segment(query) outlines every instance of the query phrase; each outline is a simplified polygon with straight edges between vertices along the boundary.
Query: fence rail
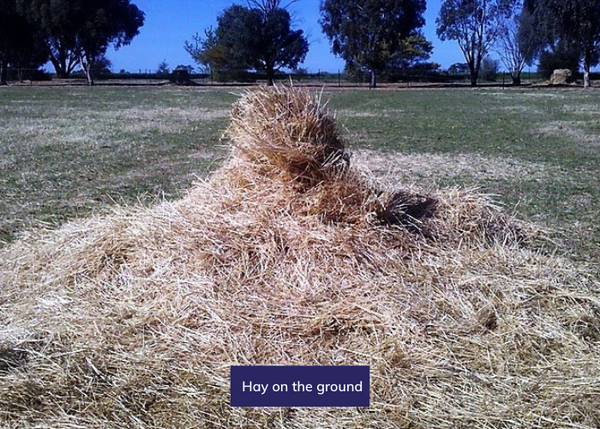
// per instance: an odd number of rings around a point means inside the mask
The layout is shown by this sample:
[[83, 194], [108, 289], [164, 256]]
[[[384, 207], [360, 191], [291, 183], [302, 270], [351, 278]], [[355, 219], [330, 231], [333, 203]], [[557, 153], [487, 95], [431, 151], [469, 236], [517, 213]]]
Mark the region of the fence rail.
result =
[[[251, 84], [265, 82], [267, 78], [266, 74], [241, 70], [229, 70], [221, 73], [195, 73], [187, 74], [183, 79], [177, 75], [177, 70], [170, 74], [146, 72], [125, 72], [115, 73], [104, 71], [94, 73], [94, 79], [99, 83], [114, 84], [120, 82], [126, 83], [135, 81], [144, 83], [161, 84], [172, 82], [182, 84], [209, 85], [232, 84]], [[470, 84], [470, 75], [463, 73], [450, 73], [446, 71], [428, 70], [404, 70], [395, 69], [381, 71], [377, 77], [377, 82], [383, 84], [397, 84], [409, 86], [413, 84]], [[274, 78], [278, 82], [292, 82], [300, 84], [314, 84], [346, 86], [351, 85], [363, 85], [368, 86], [370, 82], [370, 74], [363, 72], [356, 73], [311, 71], [303, 70], [284, 73], [279, 71]], [[76, 83], [85, 81], [85, 75], [81, 72], [73, 72], [68, 79], [59, 79], [52, 73], [37, 69], [25, 69], [7, 68], [6, 73], [6, 80], [10, 83], [59, 82]], [[525, 71], [521, 75], [521, 85], [545, 82], [549, 73]], [[480, 78], [479, 83], [511, 85], [512, 81], [510, 74], [503, 72], [499, 72], [487, 80]], [[583, 80], [583, 74], [579, 73], [572, 76], [572, 81], [579, 81]], [[591, 80], [600, 80], [600, 73], [592, 73]]]

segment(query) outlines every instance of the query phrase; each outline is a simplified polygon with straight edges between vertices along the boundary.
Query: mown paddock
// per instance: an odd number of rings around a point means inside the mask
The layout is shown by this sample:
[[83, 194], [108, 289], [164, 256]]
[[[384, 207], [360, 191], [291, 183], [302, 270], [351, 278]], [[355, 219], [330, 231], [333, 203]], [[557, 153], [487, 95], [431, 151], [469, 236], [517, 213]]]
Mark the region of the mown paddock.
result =
[[[409, 278], [415, 276], [417, 289], [402, 286], [403, 291], [390, 291], [388, 277], [377, 277], [374, 283], [368, 281], [373, 266], [379, 266], [383, 273], [395, 272], [391, 261], [381, 260], [377, 245], [383, 242], [375, 238], [375, 243], [369, 233], [365, 236], [359, 232], [348, 232], [345, 238], [352, 238], [351, 244], [344, 246], [339, 240], [345, 237], [337, 236], [335, 231], [324, 231], [310, 217], [316, 207], [311, 202], [331, 201], [327, 197], [333, 188], [350, 199], [344, 198], [346, 202], [354, 201], [351, 197], [356, 193], [345, 184], [353, 181], [343, 181], [342, 184], [323, 187], [324, 194], [317, 189], [307, 207], [300, 205], [298, 214], [315, 229], [316, 238], [333, 237], [334, 246], [322, 244], [312, 250], [325, 252], [320, 258], [334, 257], [332, 266], [349, 268], [357, 264], [363, 268], [358, 274], [359, 282], [350, 281], [353, 286], [340, 290], [334, 308], [328, 305], [331, 314], [312, 314], [307, 337], [316, 336], [326, 351], [320, 357], [336, 359], [326, 352], [331, 347], [331, 336], [350, 342], [345, 344], [357, 350], [368, 343], [365, 338], [379, 331], [381, 338], [389, 338], [390, 329], [395, 332], [396, 341], [375, 342], [378, 347], [372, 355], [378, 371], [385, 371], [382, 379], [378, 372], [377, 401], [371, 417], [360, 413], [316, 413], [313, 417], [301, 412], [282, 415], [266, 413], [233, 415], [219, 404], [200, 402], [208, 407], [199, 413], [214, 423], [226, 418], [233, 422], [280, 422], [281, 424], [294, 426], [327, 422], [364, 427], [365, 425], [389, 426], [389, 424], [455, 426], [457, 424], [495, 425], [512, 423], [544, 427], [544, 424], [574, 425], [579, 427], [592, 427], [598, 423], [593, 410], [598, 408], [593, 399], [598, 397], [593, 386], [598, 384], [587, 368], [597, 366], [597, 356], [586, 354], [585, 348], [597, 340], [597, 315], [594, 316], [594, 299], [587, 295], [597, 283], [589, 282], [592, 274], [579, 266], [573, 266], [563, 259], [542, 257], [514, 247], [511, 223], [499, 222], [493, 213], [496, 211], [471, 193], [442, 192], [437, 196], [447, 215], [433, 220], [433, 236], [440, 233], [449, 240], [439, 246], [417, 240], [420, 256], [413, 259], [413, 271], [401, 272]], [[128, 213], [126, 211], [104, 219], [96, 218], [89, 222], [70, 226], [53, 239], [47, 237], [42, 241], [46, 244], [33, 249], [33, 262], [47, 268], [38, 273], [34, 267], [32, 273], [43, 281], [31, 287], [46, 295], [49, 291], [51, 296], [46, 297], [34, 308], [27, 308], [38, 314], [58, 312], [71, 314], [74, 309], [89, 311], [90, 308], [76, 308], [86, 304], [80, 300], [80, 293], [91, 292], [111, 303], [108, 305], [109, 317], [112, 311], [119, 309], [119, 315], [124, 309], [102, 294], [104, 288], [118, 288], [126, 293], [140, 293], [139, 274], [123, 272], [118, 274], [118, 267], [127, 265], [135, 266], [131, 258], [136, 259], [144, 255], [136, 255], [144, 241], [161, 229], [161, 223], [167, 215], [181, 213], [185, 219], [196, 212], [211, 226], [205, 231], [201, 228], [195, 232], [209, 239], [210, 231], [217, 232], [219, 222], [204, 219], [208, 213], [204, 212], [199, 201], [208, 205], [223, 191], [227, 196], [224, 208], [236, 207], [235, 201], [248, 209], [247, 213], [273, 215], [269, 212], [269, 203], [283, 196], [285, 197], [289, 191], [254, 174], [250, 164], [246, 174], [233, 173], [227, 169], [220, 174], [225, 184], [229, 181], [232, 188], [220, 189], [219, 176], [212, 182], [216, 188], [212, 193], [208, 190], [208, 201], [203, 198], [202, 185], [192, 195], [174, 205], [162, 205], [151, 211]], [[182, 375], [193, 377], [180, 366], [175, 365], [178, 389], [171, 398], [162, 396], [165, 381], [164, 374], [146, 381], [147, 391], [138, 397], [129, 396], [143, 385], [144, 375], [120, 372], [118, 363], [127, 355], [126, 361], [133, 356], [123, 353], [124, 349], [108, 350], [106, 357], [96, 346], [88, 344], [89, 350], [82, 357], [80, 351], [72, 350], [65, 361], [63, 353], [57, 353], [71, 342], [81, 345], [83, 338], [70, 337], [75, 331], [64, 332], [63, 342], [43, 337], [42, 331], [37, 338], [27, 338], [27, 333], [12, 332], [15, 338], [35, 345], [34, 351], [55, 364], [66, 365], [75, 380], [72, 382], [83, 396], [70, 392], [76, 408], [64, 408], [65, 403], [55, 403], [63, 413], [58, 413], [62, 422], [80, 422], [90, 418], [94, 423], [124, 421], [150, 425], [176, 416], [170, 416], [164, 407], [169, 404], [179, 410], [185, 409], [180, 401], [190, 394], [191, 385], [185, 385]], [[256, 285], [259, 296], [264, 295], [267, 306], [278, 293], [277, 286], [282, 279], [269, 270], [269, 258], [274, 256], [269, 253], [270, 233], [277, 232], [264, 222], [261, 230], [259, 222], [244, 223], [244, 209], [226, 213], [233, 215], [232, 222], [244, 231], [239, 238], [247, 241], [248, 233], [261, 236], [258, 242], [268, 246], [249, 249], [246, 254], [243, 246], [230, 250], [242, 252], [233, 260], [247, 262], [237, 267], [231, 265], [231, 259], [216, 256], [212, 268], [217, 273], [229, 272], [234, 280], [257, 278], [251, 270], [259, 269], [259, 278], [272, 280], [265, 285]], [[152, 320], [138, 320], [148, 317], [156, 303], [156, 297], [136, 297], [151, 305], [133, 312], [126, 320], [132, 319], [132, 339], [135, 343], [137, 326], [145, 329], [154, 335], [167, 335], [163, 328], [170, 325], [155, 326]], [[255, 199], [246, 200], [234, 190], [245, 183], [251, 185], [253, 178], [276, 186], [265, 190], [276, 190], [272, 199], [264, 198], [267, 208], [256, 206]], [[41, 379], [53, 378], [49, 367], [20, 358], [15, 347], [5, 350], [9, 365], [18, 368], [21, 364], [41, 372]], [[311, 281], [318, 280], [311, 298], [331, 304], [332, 298], [318, 274], [305, 277]], [[412, 316], [417, 318], [406, 325], [406, 320], [401, 323], [385, 323], [385, 319], [401, 313], [387, 312], [403, 302], [406, 313], [418, 312]], [[3, 392], [23, 401], [41, 388], [36, 385], [12, 386], [16, 389]], [[339, 260], [336, 255], [326, 254], [329, 249], [342, 254], [362, 245], [359, 260], [349, 257], [350, 266]], [[187, 308], [162, 310], [182, 316], [176, 320], [196, 323], [205, 327], [203, 320], [196, 320]], [[174, 349], [154, 349], [156, 360], [148, 361], [159, 366], [164, 355], [180, 350], [187, 351], [183, 344], [173, 344]], [[81, 392], [81, 377], [87, 379], [91, 375], [94, 380], [88, 380], [99, 400], [89, 402], [89, 391]], [[379, 300], [366, 300], [377, 307], [365, 308], [365, 303], [360, 303], [360, 293], [368, 293], [364, 286], [368, 286], [369, 293], [375, 293]], [[51, 392], [53, 398], [69, 396], [69, 391], [64, 391], [64, 382], [54, 385], [58, 389]], [[419, 337], [411, 356], [404, 350], [412, 333]], [[242, 256], [258, 255], [267, 258], [266, 264], [254, 265]], [[479, 354], [487, 349], [489, 354], [490, 341], [494, 344], [494, 356], [487, 356], [488, 363], [481, 364]], [[213, 393], [217, 399], [223, 396], [222, 387], [213, 377], [209, 389], [219, 386]], [[410, 248], [416, 237], [400, 234], [401, 242]], [[337, 359], [348, 360], [348, 348], [335, 350]], [[297, 259], [310, 265], [315, 262], [310, 251]], [[138, 409], [152, 397], [159, 409]], [[449, 345], [452, 353], [439, 360], [444, 354], [435, 349], [441, 342], [442, 348]], [[60, 284], [60, 273], [65, 268], [71, 279], [64, 285]], [[350, 209], [348, 218], [361, 225], [360, 209], [358, 215]], [[536, 303], [531, 307], [529, 303], [515, 313], [515, 310], [530, 299], [520, 302], [523, 296], [529, 296]], [[22, 413], [36, 422], [35, 405]], [[234, 355], [242, 350], [248, 351], [242, 343], [231, 344]], [[224, 311], [214, 301], [201, 301], [213, 310]], [[423, 272], [433, 274], [434, 282], [419, 280]], [[274, 326], [265, 319], [262, 319], [262, 328], [268, 333]], [[395, 301], [396, 293], [408, 293], [408, 300]], [[260, 345], [266, 358], [273, 352], [264, 343]], [[387, 402], [385, 392], [399, 394], [393, 401]], [[293, 332], [303, 326], [285, 324], [285, 329]], [[302, 236], [302, 229], [284, 228], [284, 230]], [[48, 405], [43, 389], [39, 390], [40, 402]], [[512, 274], [507, 283], [503, 267], [510, 268]], [[77, 318], [63, 320], [64, 326], [70, 326], [67, 322], [82, 323]], [[490, 246], [489, 233], [501, 240]], [[428, 320], [425, 331], [418, 330], [419, 323]], [[10, 300], [18, 296], [18, 290], [9, 290]], [[99, 304], [88, 296], [88, 303], [93, 308]], [[178, 305], [189, 305], [189, 300], [175, 300]], [[305, 278], [302, 269], [297, 280], [301, 284]], [[248, 337], [227, 337], [229, 339], [248, 341]], [[171, 239], [167, 236], [157, 237], [161, 243]], [[183, 232], [169, 223], [170, 231]], [[42, 261], [49, 256], [52, 267]], [[75, 238], [79, 243], [72, 246], [68, 243]], [[146, 294], [155, 290], [145, 285]], [[396, 380], [399, 384], [392, 387], [388, 382]], [[31, 389], [28, 397], [21, 388]], [[191, 340], [202, 342], [201, 339], [192, 335]], [[551, 367], [557, 377], [546, 372]], [[197, 285], [203, 291], [204, 279]], [[485, 335], [488, 330], [500, 336]], [[19, 309], [12, 309], [11, 314], [19, 314]], [[195, 394], [205, 395], [200, 387]], [[130, 295], [123, 301], [133, 303]], [[113, 334], [102, 333], [106, 340]], [[92, 254], [86, 256], [85, 249], [92, 250]], [[291, 248], [300, 252], [311, 249]], [[194, 331], [202, 337], [203, 329]], [[479, 236], [479, 228], [483, 228], [483, 237]], [[406, 391], [401, 386], [414, 386]], [[438, 169], [446, 163], [438, 161]], [[370, 189], [362, 185], [354, 189]], [[406, 378], [397, 373], [399, 367]], [[446, 403], [448, 394], [454, 399]], [[169, 279], [172, 272], [163, 272]], [[299, 310], [290, 304], [289, 310]], [[249, 315], [240, 313], [242, 320]], [[109, 409], [117, 405], [123, 409]], [[313, 308], [319, 313], [319, 304]], [[396, 369], [394, 373], [386, 373], [388, 370]], [[151, 254], [156, 248], [148, 247]], [[119, 397], [110, 396], [118, 391]], [[462, 273], [457, 279], [451, 276]], [[466, 164], [473, 164], [468, 157]], [[428, 378], [422, 379], [415, 372]], [[293, 288], [287, 292], [299, 292]], [[410, 160], [401, 160], [410, 165]], [[344, 303], [353, 305], [344, 308]], [[210, 378], [214, 375], [203, 372]], [[226, 312], [230, 316], [238, 313]], [[117, 374], [113, 366], [117, 363]], [[179, 219], [173, 219], [175, 226]], [[158, 221], [158, 224], [144, 221]], [[98, 275], [98, 283], [93, 279]], [[68, 301], [73, 296], [73, 304]], [[291, 298], [292, 303], [300, 304]], [[83, 406], [87, 412], [81, 412]]]

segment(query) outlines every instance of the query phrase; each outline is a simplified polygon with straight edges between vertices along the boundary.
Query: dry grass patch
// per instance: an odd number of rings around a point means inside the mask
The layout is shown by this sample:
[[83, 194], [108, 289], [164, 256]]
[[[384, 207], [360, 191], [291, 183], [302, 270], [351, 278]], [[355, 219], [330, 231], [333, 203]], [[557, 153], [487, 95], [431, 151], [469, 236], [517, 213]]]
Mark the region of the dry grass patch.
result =
[[[0, 250], [0, 281], [3, 292], [0, 310], [0, 418], [4, 424], [21, 426], [164, 427], [567, 427], [592, 428], [600, 425], [600, 284], [585, 269], [559, 257], [543, 256], [528, 246], [534, 227], [508, 217], [485, 197], [468, 190], [414, 191], [381, 185], [350, 162], [331, 116], [321, 109], [318, 98], [300, 90], [280, 88], [249, 93], [235, 106], [229, 134], [234, 152], [228, 163], [178, 201], [161, 203], [150, 209], [121, 208], [108, 216], [68, 224], [55, 232], [33, 233]], [[234, 364], [371, 365], [371, 408], [272, 409], [230, 408], [229, 403], [229, 366]]]
[[600, 136], [596, 134], [591, 134], [583, 128], [582, 125], [575, 121], [570, 122], [568, 121], [555, 121], [537, 130], [536, 133], [540, 134], [558, 136], [567, 136], [571, 140], [577, 144], [583, 149], [589, 149], [589, 145], [596, 147], [600, 146]]
[[157, 131], [165, 133], [177, 132], [183, 127], [193, 128], [194, 131], [201, 131], [198, 125], [205, 121], [210, 121], [225, 118], [229, 115], [229, 110], [222, 109], [190, 108], [163, 108], [143, 109], [139, 108], [131, 109], [127, 109], [117, 112], [107, 112], [104, 120], [109, 121], [119, 121], [123, 118], [128, 118], [125, 124], [124, 131], [136, 133], [140, 132]]
[[411, 183], [423, 178], [434, 179], [438, 178], [451, 179], [468, 177], [473, 180], [545, 180], [549, 177], [564, 174], [559, 168], [551, 164], [529, 162], [506, 157], [502, 158], [469, 154], [420, 154], [384, 153], [380, 151], [368, 150], [360, 150], [353, 153], [353, 160], [369, 169], [379, 176], [388, 177], [390, 181], [399, 181], [403, 183]]
[[[116, 123], [120, 124], [118, 132], [123, 133], [138, 133], [152, 131], [167, 133], [181, 132], [182, 129], [186, 129], [203, 122], [226, 118], [229, 114], [229, 110], [219, 109], [195, 108], [134, 108], [99, 111], [91, 113], [78, 108], [61, 108], [62, 117], [34, 118], [23, 116], [16, 116], [7, 120], [7, 127], [0, 135], [8, 138], [15, 136], [35, 137], [42, 142], [51, 142], [55, 144], [54, 139], [67, 143], [88, 143], [92, 141], [101, 143], [103, 134]], [[23, 107], [23, 112], [27, 112], [27, 108]]]
[[405, 112], [401, 109], [381, 109], [377, 111], [358, 111], [346, 109], [341, 109], [336, 111], [336, 114], [341, 117], [348, 118], [395, 118], [402, 115]]

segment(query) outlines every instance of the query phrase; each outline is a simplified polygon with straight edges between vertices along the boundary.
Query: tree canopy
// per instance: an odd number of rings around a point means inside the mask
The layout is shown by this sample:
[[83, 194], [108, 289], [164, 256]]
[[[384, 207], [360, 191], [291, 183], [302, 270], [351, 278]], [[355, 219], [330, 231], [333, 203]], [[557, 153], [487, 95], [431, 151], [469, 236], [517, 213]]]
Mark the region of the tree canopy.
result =
[[514, 0], [443, 0], [436, 24], [436, 33], [441, 40], [453, 40], [457, 41], [470, 70], [471, 85], [476, 86], [482, 61], [501, 33], [503, 21], [510, 15], [515, 2]]
[[308, 51], [308, 42], [302, 30], [292, 30], [292, 17], [287, 9], [282, 7], [279, 0], [251, 1], [252, 7], [234, 5], [224, 10], [217, 20], [217, 29], [205, 29], [205, 38], [195, 35], [192, 43], [186, 41], [185, 48], [197, 62], [210, 68], [214, 71], [255, 69], [266, 73], [269, 86], [273, 84], [275, 73], [283, 67], [294, 68], [303, 61]]
[[499, 34], [497, 44], [497, 51], [504, 65], [511, 75], [512, 80], [514, 85], [520, 85], [521, 81], [521, 74], [526, 64], [531, 64], [539, 49], [542, 38], [533, 26], [533, 16], [528, 9], [519, 7], [513, 11], [513, 13], [506, 17]]
[[562, 50], [566, 46], [577, 53], [584, 69], [584, 87], [590, 87], [590, 69], [600, 61], [600, 0], [528, 0], [525, 5], [534, 13], [536, 30], [547, 36], [547, 46], [555, 47], [559, 46]]
[[44, 35], [47, 57], [53, 65], [59, 77], [68, 77], [78, 64], [85, 71], [89, 84], [93, 83], [91, 72], [96, 61], [103, 57], [111, 44], [117, 48], [130, 43], [144, 23], [144, 13], [128, 0], [17, 0], [20, 12]]
[[41, 41], [39, 34], [33, 26], [18, 12], [15, 0], [0, 0], [0, 84], [5, 84], [7, 79], [7, 68], [9, 65], [19, 68], [36, 68], [46, 61]]
[[419, 33], [425, 22], [423, 16], [426, 6], [425, 0], [323, 0], [321, 4], [322, 18], [320, 22], [324, 32], [332, 43], [332, 52], [346, 61], [347, 68], [368, 70], [371, 74], [371, 87], [376, 86], [376, 73], [396, 65], [428, 58], [432, 50], [432, 45]]

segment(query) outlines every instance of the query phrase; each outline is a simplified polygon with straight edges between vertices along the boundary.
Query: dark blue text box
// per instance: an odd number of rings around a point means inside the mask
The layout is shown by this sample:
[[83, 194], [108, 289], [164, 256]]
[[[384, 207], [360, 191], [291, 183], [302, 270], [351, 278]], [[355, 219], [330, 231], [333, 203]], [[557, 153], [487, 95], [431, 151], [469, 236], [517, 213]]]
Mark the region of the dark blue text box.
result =
[[365, 407], [370, 406], [370, 379], [369, 366], [232, 366], [230, 386], [231, 392], [231, 406], [236, 407]]

